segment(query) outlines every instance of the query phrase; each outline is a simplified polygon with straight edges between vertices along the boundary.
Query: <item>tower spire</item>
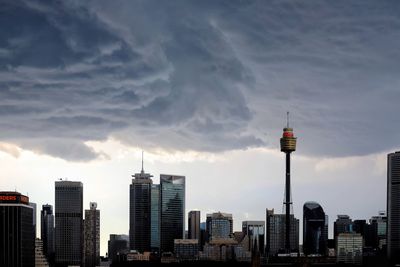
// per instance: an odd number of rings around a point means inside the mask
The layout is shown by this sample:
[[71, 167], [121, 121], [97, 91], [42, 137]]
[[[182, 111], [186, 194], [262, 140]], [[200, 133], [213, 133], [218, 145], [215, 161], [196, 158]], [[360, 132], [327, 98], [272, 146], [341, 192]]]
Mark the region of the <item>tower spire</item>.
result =
[[143, 164], [144, 166], [143, 161], [144, 163], [143, 159], [144, 155], [143, 157], [144, 153], [142, 149], [142, 166], [141, 173], [144, 173], [144, 169]]

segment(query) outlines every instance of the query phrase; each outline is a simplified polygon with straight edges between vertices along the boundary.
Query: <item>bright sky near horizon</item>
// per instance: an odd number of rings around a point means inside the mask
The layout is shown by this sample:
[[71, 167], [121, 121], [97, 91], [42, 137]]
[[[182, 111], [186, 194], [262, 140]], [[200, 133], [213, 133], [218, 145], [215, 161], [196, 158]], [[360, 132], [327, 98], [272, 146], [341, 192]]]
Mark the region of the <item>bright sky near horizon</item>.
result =
[[319, 202], [329, 216], [330, 229], [337, 214], [348, 214], [354, 219], [368, 219], [386, 208], [386, 153], [399, 150], [400, 112], [400, 2], [396, 1], [267, 1], [84, 1], [53, 2], [4, 0], [0, 6], [0, 148], [0, 190], [16, 190], [28, 194], [40, 209], [42, 204], [54, 204], [54, 182], [59, 178], [82, 181], [84, 186], [84, 207], [94, 200], [101, 211], [101, 254], [105, 255], [109, 233], [128, 233], [128, 205], [130, 176], [141, 169], [141, 149], [145, 151], [144, 170], [154, 175], [153, 182], [158, 183], [160, 173], [186, 175], [186, 211], [200, 209], [204, 221], [206, 213], [217, 211], [233, 213], [235, 229], [240, 230], [242, 220], [264, 220], [266, 207], [282, 211], [284, 184], [284, 154], [279, 151], [279, 139], [286, 122], [286, 111], [291, 111], [291, 124], [298, 139], [298, 146], [292, 157], [292, 193], [296, 218], [302, 219], [302, 204], [311, 200]]

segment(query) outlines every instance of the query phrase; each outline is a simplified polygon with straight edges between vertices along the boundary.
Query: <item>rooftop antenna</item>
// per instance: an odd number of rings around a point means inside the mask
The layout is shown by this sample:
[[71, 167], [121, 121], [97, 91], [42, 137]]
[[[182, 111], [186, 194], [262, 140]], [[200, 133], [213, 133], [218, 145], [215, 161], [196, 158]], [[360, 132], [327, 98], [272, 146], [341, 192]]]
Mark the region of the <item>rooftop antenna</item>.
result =
[[287, 128], [289, 128], [289, 111], [287, 111]]
[[143, 164], [144, 166], [143, 161], [143, 155], [144, 153], [142, 149], [142, 167], [141, 172], [144, 173], [144, 171]]

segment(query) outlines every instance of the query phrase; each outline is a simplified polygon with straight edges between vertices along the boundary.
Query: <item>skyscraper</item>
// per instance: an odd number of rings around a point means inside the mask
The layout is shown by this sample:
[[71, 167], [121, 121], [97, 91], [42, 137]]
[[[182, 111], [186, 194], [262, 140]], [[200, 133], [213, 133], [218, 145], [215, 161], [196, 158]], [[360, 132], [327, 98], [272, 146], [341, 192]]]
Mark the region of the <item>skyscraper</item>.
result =
[[56, 242], [55, 245], [55, 261], [57, 266], [80, 265], [82, 264], [83, 238], [83, 222], [82, 218], [83, 212], [83, 185], [81, 182], [69, 181], [61, 181], [55, 181], [55, 238]]
[[337, 236], [341, 233], [349, 233], [353, 232], [352, 227], [352, 223], [353, 225], [352, 219], [347, 215], [337, 215], [337, 218], [335, 222], [334, 223], [334, 234], [335, 244], [337, 240]]
[[327, 242], [325, 234], [325, 230], [326, 226], [325, 221], [325, 213], [322, 207], [318, 203], [314, 202], [306, 202], [303, 207], [303, 248], [304, 254], [308, 255], [313, 254], [325, 255], [326, 251]]
[[286, 252], [290, 252], [291, 248], [290, 241], [290, 228], [291, 230], [290, 224], [291, 222], [290, 217], [292, 201], [291, 198], [291, 182], [290, 165], [290, 161], [291, 153], [296, 150], [296, 143], [297, 139], [293, 133], [293, 128], [289, 128], [289, 111], [287, 114], [287, 126], [283, 130], [283, 135], [281, 139], [280, 138], [281, 151], [286, 154], [286, 169], [285, 192], [285, 203], [284, 201], [285, 209], [285, 225], [286, 229], [285, 231], [286, 235], [285, 236], [285, 246]]
[[29, 198], [16, 192], [0, 192], [0, 266], [9, 267], [35, 267], [35, 235], [32, 223], [33, 219], [33, 208], [29, 204]]
[[217, 212], [218, 213], [207, 214], [206, 219], [206, 221], [207, 241], [211, 241], [215, 239], [225, 239], [232, 238], [233, 236], [233, 221], [232, 214], [227, 213]]
[[388, 154], [387, 169], [387, 254], [390, 261], [396, 263], [400, 263], [400, 151]]
[[183, 239], [185, 232], [185, 176], [168, 175], [162, 174], [160, 176], [160, 204], [160, 236], [161, 252], [173, 252], [174, 248], [174, 239]]
[[119, 253], [129, 252], [128, 240], [129, 242], [129, 236], [126, 235], [110, 234], [110, 238], [108, 242], [108, 256], [112, 263], [118, 261], [118, 257]]
[[53, 261], [54, 257], [54, 220], [53, 209], [51, 205], [45, 204], [47, 205], [42, 205], [41, 216], [41, 239], [43, 243], [43, 252], [47, 259], [51, 262]]
[[256, 248], [258, 252], [262, 253], [264, 252], [265, 236], [265, 222], [263, 221], [243, 221], [242, 224], [242, 232], [249, 237], [249, 245], [250, 251], [254, 252], [254, 248]]
[[[271, 210], [267, 209], [266, 212], [266, 254], [273, 256], [279, 253], [287, 253], [286, 238], [286, 214], [274, 214], [274, 209]], [[299, 220], [295, 218], [292, 213], [290, 216], [290, 231], [289, 235], [290, 239], [290, 252], [299, 252]]]
[[200, 243], [200, 211], [189, 211], [188, 218], [188, 235], [189, 239], [198, 239]]
[[151, 191], [152, 181], [151, 179], [152, 175], [144, 172], [143, 165], [143, 155], [142, 157], [142, 168], [141, 172], [133, 175], [132, 183], [130, 186], [130, 200], [129, 241], [129, 245], [131, 250], [136, 250], [142, 253], [146, 251], [150, 251], [151, 243]]
[[158, 253], [160, 249], [160, 185], [156, 184], [152, 184], [151, 187], [151, 251], [154, 252]]
[[90, 210], [85, 210], [84, 233], [84, 257], [85, 267], [94, 267], [100, 265], [100, 212], [97, 208], [97, 203], [93, 202], [90, 202]]

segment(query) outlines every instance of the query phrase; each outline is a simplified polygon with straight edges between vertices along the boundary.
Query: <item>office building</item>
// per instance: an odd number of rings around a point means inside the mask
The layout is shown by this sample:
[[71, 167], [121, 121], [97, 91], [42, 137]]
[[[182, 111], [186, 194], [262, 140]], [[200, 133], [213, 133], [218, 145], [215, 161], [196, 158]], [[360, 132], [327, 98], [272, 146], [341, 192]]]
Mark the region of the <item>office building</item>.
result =
[[49, 267], [49, 264], [43, 252], [43, 243], [41, 239], [36, 239], [35, 242], [35, 267]]
[[388, 154], [387, 165], [387, 255], [390, 261], [397, 264], [400, 263], [400, 151]]
[[54, 243], [55, 239], [54, 238], [54, 230], [55, 232], [54, 225], [54, 219], [53, 208], [51, 205], [47, 204], [46, 205], [42, 205], [41, 216], [41, 239], [43, 243], [43, 252], [47, 259], [51, 262], [54, 260]]
[[[285, 243], [286, 229], [286, 224], [285, 222], [286, 218], [286, 214], [274, 214], [274, 209], [271, 210], [267, 209], [266, 212], [266, 251], [267, 255], [273, 256], [279, 253], [287, 253], [286, 249], [287, 247]], [[292, 213], [290, 216], [291, 223], [290, 224], [290, 252], [299, 252], [299, 220], [295, 218]]]
[[110, 234], [110, 238], [108, 242], [108, 256], [110, 261], [113, 262], [118, 262], [119, 258], [119, 255], [129, 252], [129, 236], [127, 235]]
[[196, 239], [175, 239], [174, 242], [174, 251], [175, 257], [176, 257], [181, 260], [196, 260], [198, 259], [199, 249], [199, 241]]
[[151, 245], [151, 251], [155, 253], [158, 253], [160, 249], [160, 185], [152, 184], [151, 187], [151, 242], [150, 247]]
[[207, 214], [206, 218], [206, 222], [207, 240], [209, 242], [215, 239], [226, 239], [233, 238], [233, 223], [232, 214], [217, 212], [218, 213]]
[[33, 212], [32, 225], [33, 225], [35, 238], [37, 237], [37, 230], [36, 225], [37, 221], [36, 217], [37, 211], [37, 207], [36, 203], [30, 202], [29, 205], [33, 208]]
[[200, 236], [200, 211], [189, 211], [188, 218], [188, 238], [191, 239], [196, 239], [200, 241], [201, 237]]
[[289, 111], [287, 114], [287, 126], [283, 130], [283, 134], [280, 140], [281, 151], [285, 153], [286, 159], [285, 185], [285, 199], [284, 203], [285, 207], [285, 247], [286, 253], [290, 253], [293, 246], [292, 247], [290, 243], [291, 239], [290, 236], [291, 222], [291, 218], [290, 220], [292, 202], [291, 195], [291, 170], [290, 166], [291, 160], [291, 153], [295, 151], [296, 149], [297, 138], [294, 137], [293, 128], [289, 128]]
[[387, 244], [387, 217], [385, 212], [381, 211], [378, 216], [372, 216], [370, 220], [368, 221], [370, 222], [369, 227], [369, 235], [368, 244], [370, 244], [373, 248], [382, 250]]
[[185, 176], [168, 175], [162, 174], [160, 176], [160, 214], [160, 238], [161, 252], [173, 252], [174, 248], [174, 239], [183, 239], [185, 234]]
[[132, 183], [130, 186], [130, 200], [129, 235], [129, 244], [131, 250], [136, 250], [142, 253], [146, 251], [150, 251], [151, 241], [151, 191], [152, 181], [151, 179], [152, 175], [144, 172], [143, 165], [143, 157], [142, 159], [142, 168], [141, 172], [133, 175]]
[[0, 266], [9, 267], [33, 267], [35, 264], [35, 233], [32, 222], [33, 220], [33, 209], [29, 204], [29, 198], [17, 192], [4, 192], [0, 192]]
[[327, 240], [325, 235], [326, 231], [325, 217], [325, 213], [322, 207], [318, 203], [314, 202], [306, 202], [303, 207], [303, 250], [304, 254], [309, 255], [325, 255], [327, 248]]
[[337, 219], [334, 223], [334, 238], [336, 243], [336, 237], [341, 233], [349, 233], [353, 232], [352, 225], [353, 227], [353, 223], [351, 218], [347, 215], [337, 215]]
[[246, 237], [247, 235], [248, 237], [248, 242], [249, 250], [253, 252], [260, 252], [262, 255], [264, 251], [265, 239], [265, 222], [263, 221], [243, 221], [242, 224], [242, 231]]
[[57, 266], [82, 265], [83, 239], [83, 221], [82, 217], [83, 213], [83, 184], [80, 182], [59, 180], [55, 182], [55, 261]]
[[362, 264], [363, 248], [363, 239], [360, 233], [341, 233], [337, 235], [336, 252], [337, 262], [340, 263], [360, 265]]
[[85, 267], [94, 267], [100, 265], [100, 212], [97, 208], [97, 203], [93, 202], [90, 202], [90, 210], [85, 210], [84, 231], [84, 259]]

